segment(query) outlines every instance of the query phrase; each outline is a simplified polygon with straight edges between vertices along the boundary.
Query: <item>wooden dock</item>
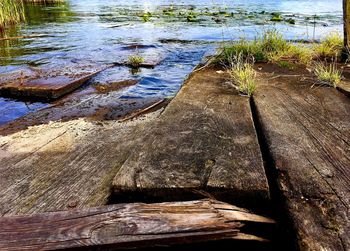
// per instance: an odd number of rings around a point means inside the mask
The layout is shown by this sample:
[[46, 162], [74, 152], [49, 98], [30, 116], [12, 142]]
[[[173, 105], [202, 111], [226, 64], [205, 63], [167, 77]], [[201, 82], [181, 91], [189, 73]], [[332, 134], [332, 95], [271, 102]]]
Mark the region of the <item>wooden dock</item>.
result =
[[[297, 74], [284, 70], [279, 74], [274, 73], [275, 69], [267, 64], [256, 66], [259, 73], [259, 86], [252, 99], [239, 95], [230, 82], [228, 75], [219, 69], [207, 68], [193, 73], [177, 95], [166, 108], [125, 122], [111, 121], [89, 121], [85, 119], [58, 121], [4, 133], [0, 138], [0, 216], [0, 236], [10, 236], [6, 239], [0, 238], [0, 248], [11, 250], [31, 242], [33, 251], [42, 240], [27, 233], [38, 226], [38, 233], [49, 232], [44, 239], [54, 240], [52, 246], [40, 246], [57, 250], [59, 238], [67, 238], [62, 243], [62, 248], [83, 247], [85, 242], [75, 242], [68, 238], [85, 239], [84, 231], [66, 234], [62, 237], [54, 226], [64, 219], [78, 227], [88, 222], [87, 231], [93, 227], [100, 216], [109, 223], [98, 228], [98, 240], [89, 235], [85, 238], [88, 247], [102, 248], [111, 244], [114, 248], [126, 248], [121, 243], [124, 237], [111, 236], [111, 231], [124, 234], [130, 221], [124, 221], [123, 230], [117, 227], [118, 210], [127, 205], [107, 205], [115, 202], [132, 201], [159, 201], [190, 200], [206, 197], [213, 199], [194, 203], [204, 203], [210, 212], [233, 209], [227, 204], [213, 205], [214, 198], [274, 217], [276, 203], [289, 217], [290, 229], [295, 229], [299, 250], [323, 250], [346, 251], [350, 249], [350, 222], [349, 217], [350, 189], [350, 99], [344, 93], [349, 84], [345, 79], [342, 92], [334, 88], [315, 85], [314, 78], [306, 69], [300, 69]], [[150, 213], [158, 216], [159, 204], [148, 206], [138, 204], [133, 206], [143, 211], [146, 206]], [[191, 242], [202, 239], [197, 235], [182, 235], [181, 228], [180, 240]], [[230, 219], [222, 227], [230, 229], [231, 237], [239, 232]], [[225, 234], [216, 235], [222, 228], [215, 228], [209, 230], [216, 239], [225, 239]], [[182, 218], [187, 220], [187, 207], [181, 207]], [[12, 232], [23, 222], [25, 232]], [[184, 202], [163, 204], [164, 206], [189, 205]], [[138, 246], [126, 241], [130, 247], [147, 247], [147, 241]], [[137, 229], [148, 226], [136, 221]], [[44, 218], [49, 221], [46, 225], [37, 222]], [[158, 237], [150, 243], [160, 244]], [[19, 236], [23, 237], [22, 242], [15, 243]], [[74, 211], [50, 213], [69, 209]], [[259, 231], [272, 234], [271, 230]], [[157, 234], [150, 230], [147, 235]], [[160, 220], [155, 215], [150, 218]], [[172, 238], [164, 238], [171, 243]]]
[[175, 244], [191, 243], [226, 239], [250, 242], [256, 242], [262, 247], [268, 240], [245, 233], [243, 227], [252, 223], [256, 227], [267, 225], [274, 225], [274, 221], [268, 218], [253, 214], [243, 209], [221, 202], [210, 200], [202, 200], [200, 201], [178, 202], [151, 204], [122, 204], [79, 210], [75, 210], [52, 213], [45, 213], [29, 216], [4, 217], [0, 218], [0, 250], [12, 251], [19, 250], [52, 250], [63, 249], [114, 250], [142, 248], [148, 247], [171, 246]]
[[137, 194], [146, 197], [161, 197], [169, 199], [183, 199], [185, 195], [189, 197], [205, 192], [209, 193], [215, 197], [248, 205], [262, 208], [269, 203], [269, 190], [259, 146], [254, 126], [248, 97], [238, 96], [237, 92], [227, 81], [227, 75], [219, 73], [214, 69], [194, 73], [161, 115], [152, 123], [143, 136], [143, 144], [134, 150], [116, 174], [113, 183], [114, 196], [128, 194], [132, 197]]
[[349, 216], [350, 202], [350, 99], [334, 88], [323, 86], [313, 85], [312, 76], [306, 71], [300, 76], [288, 74], [274, 76], [268, 73], [269, 66], [264, 65], [262, 71], [266, 73], [262, 75], [257, 92], [253, 97], [263, 136], [271, 156], [271, 167], [277, 172], [277, 181], [289, 214], [296, 230], [299, 243], [301, 250], [350, 250], [350, 220]]

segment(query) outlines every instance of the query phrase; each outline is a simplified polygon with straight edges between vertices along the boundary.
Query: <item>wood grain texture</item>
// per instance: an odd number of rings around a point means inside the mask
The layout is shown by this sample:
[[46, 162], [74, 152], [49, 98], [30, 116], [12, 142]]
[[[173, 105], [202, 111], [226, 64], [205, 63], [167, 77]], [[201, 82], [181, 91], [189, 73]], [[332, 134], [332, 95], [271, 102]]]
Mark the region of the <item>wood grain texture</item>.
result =
[[216, 201], [208, 200], [201, 201], [179, 202], [174, 202], [155, 204], [121, 204], [81, 210], [76, 210], [38, 214], [31, 216], [0, 217], [0, 249], [8, 251], [13, 250], [49, 250], [83, 248], [90, 249], [95, 248], [100, 250], [159, 246], [160, 244], [168, 246], [173, 244], [225, 239], [232, 239], [252, 241], [264, 241], [264, 239], [239, 232], [242, 226], [251, 222], [258, 224], [273, 224], [273, 220], [250, 213], [243, 209]]
[[312, 77], [306, 73], [307, 76], [282, 76], [262, 75], [258, 89], [254, 96], [254, 100], [257, 110], [257, 114], [268, 146], [278, 175], [278, 184], [286, 201], [287, 209], [297, 231], [300, 246], [301, 250], [350, 250], [350, 221], [349, 217], [350, 193], [350, 100], [336, 89], [318, 86], [311, 87], [313, 83], [305, 80]]
[[169, 199], [183, 199], [185, 193], [208, 192], [217, 198], [234, 199], [244, 203], [253, 204], [266, 203], [269, 199], [269, 191], [260, 151], [250, 110], [249, 99], [238, 94], [228, 81], [228, 75], [217, 73], [215, 69], [207, 69], [194, 73], [191, 77], [157, 120], [152, 123], [143, 137], [143, 145], [133, 151], [116, 175], [113, 183], [115, 195], [137, 192], [149, 196], [154, 195]]
[[[89, 122], [82, 119], [68, 122], [56, 122], [45, 125], [30, 128], [21, 132], [4, 137], [0, 137], [0, 215], [30, 214], [40, 212], [63, 210], [70, 208], [78, 208], [103, 205], [108, 202], [113, 178], [133, 147], [139, 142], [140, 133], [148, 120], [140, 118], [133, 121], [121, 123], [115, 122]], [[150, 118], [157, 114], [150, 114]]]

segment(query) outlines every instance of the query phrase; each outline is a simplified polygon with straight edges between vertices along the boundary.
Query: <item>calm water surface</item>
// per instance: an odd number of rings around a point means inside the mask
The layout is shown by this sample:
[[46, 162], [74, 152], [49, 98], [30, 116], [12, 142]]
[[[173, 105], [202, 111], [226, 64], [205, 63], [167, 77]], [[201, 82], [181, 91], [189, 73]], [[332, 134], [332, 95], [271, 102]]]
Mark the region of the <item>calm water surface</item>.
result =
[[[179, 89], [185, 78], [202, 59], [206, 52], [215, 50], [220, 41], [243, 38], [252, 39], [262, 30], [273, 27], [279, 30], [289, 39], [319, 39], [332, 30], [342, 31], [342, 0], [237, 0], [233, 1], [203, 0], [186, 0], [182, 1], [158, 0], [147, 1], [133, 0], [126, 1], [116, 0], [69, 0], [68, 4], [53, 6], [27, 6], [27, 24], [6, 31], [6, 36], [18, 36], [39, 34], [44, 36], [33, 39], [25, 39], [0, 42], [0, 78], [11, 72], [32, 69], [58, 69], [62, 67], [77, 67], [84, 64], [108, 64], [116, 61], [125, 54], [125, 46], [132, 44], [150, 45], [144, 52], [163, 56], [165, 61], [153, 69], [143, 69], [139, 72], [130, 72], [129, 68], [119, 67], [110, 69], [96, 76], [91, 82], [110, 82], [133, 78], [141, 79], [140, 84], [121, 91], [120, 98], [172, 97]], [[27, 103], [10, 99], [0, 98], [0, 125], [48, 105], [43, 103]], [[294, 20], [295, 24], [287, 22], [270, 22], [273, 13], [279, 13], [286, 19]], [[195, 20], [187, 20], [192, 15], [196, 15]]]

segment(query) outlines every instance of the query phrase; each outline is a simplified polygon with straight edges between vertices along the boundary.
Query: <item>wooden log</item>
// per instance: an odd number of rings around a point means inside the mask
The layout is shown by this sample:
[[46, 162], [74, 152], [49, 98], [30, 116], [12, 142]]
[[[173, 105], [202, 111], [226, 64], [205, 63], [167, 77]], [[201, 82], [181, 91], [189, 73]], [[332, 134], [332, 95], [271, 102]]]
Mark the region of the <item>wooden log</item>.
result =
[[236, 90], [228, 83], [229, 77], [225, 74], [217, 73], [215, 69], [208, 68], [194, 73], [161, 115], [143, 134], [143, 145], [133, 151], [116, 175], [113, 184], [116, 198], [126, 195], [132, 198], [137, 195], [163, 199], [173, 199], [177, 200], [192, 198], [202, 192], [209, 193], [219, 199], [238, 202], [263, 209], [269, 201], [269, 190], [250, 109], [248, 97], [239, 96]]
[[106, 248], [116, 250], [126, 248], [155, 247], [161, 244], [169, 246], [173, 244], [200, 242], [224, 239], [231, 239], [255, 241], [266, 241], [256, 236], [239, 232], [242, 226], [251, 222], [262, 224], [274, 224], [273, 220], [250, 213], [243, 209], [216, 201], [208, 200], [176, 202], [153, 204], [121, 204], [80, 210], [46, 213], [29, 216], [0, 217], [0, 250], [49, 250], [83, 248], [87, 249], [96, 248]]
[[[269, 165], [277, 171], [278, 184], [286, 203], [287, 209], [296, 230], [299, 244], [301, 250], [331, 250], [344, 251], [350, 249], [350, 220], [349, 216], [350, 198], [350, 100], [336, 89], [323, 86], [310, 87], [315, 83], [309, 81], [314, 77], [305, 71], [300, 75], [262, 75], [257, 91], [254, 95], [254, 100], [263, 135], [270, 152], [272, 161]], [[269, 65], [261, 65], [262, 73]]]

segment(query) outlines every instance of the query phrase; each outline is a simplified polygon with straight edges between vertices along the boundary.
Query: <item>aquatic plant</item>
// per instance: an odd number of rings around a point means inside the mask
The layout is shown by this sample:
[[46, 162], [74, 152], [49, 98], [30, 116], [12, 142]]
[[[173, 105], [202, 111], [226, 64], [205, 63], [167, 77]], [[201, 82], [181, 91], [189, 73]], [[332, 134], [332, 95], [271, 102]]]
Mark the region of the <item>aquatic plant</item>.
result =
[[321, 41], [321, 43], [315, 46], [315, 51], [320, 58], [329, 58], [333, 59], [335, 58], [339, 58], [342, 52], [343, 46], [343, 39], [339, 33], [337, 32], [332, 32], [325, 37], [325, 39]]
[[240, 92], [250, 97], [256, 89], [256, 73], [251, 63], [247, 62], [241, 53], [234, 58], [232, 59], [230, 69], [229, 67], [229, 72], [234, 84]]
[[25, 7], [24, 3], [39, 4], [48, 4], [63, 3], [66, 1], [64, 0], [1, 0], [0, 5], [0, 30], [3, 30], [6, 25], [10, 25], [20, 23], [20, 22], [25, 20]]
[[190, 12], [187, 16], [186, 18], [188, 22], [193, 22], [197, 21], [196, 18], [197, 20], [197, 16], [192, 12]]
[[286, 22], [293, 25], [297, 23], [296, 22], [295, 20], [296, 19], [290, 18], [286, 20]]
[[0, 30], [2, 30], [6, 25], [18, 23], [24, 20], [25, 18], [24, 13], [24, 9], [22, 0], [2, 0], [0, 4]]
[[67, 0], [21, 0], [26, 3], [42, 4], [52, 4], [59, 3], [63, 3]]
[[313, 70], [313, 71], [317, 77], [321, 84], [330, 85], [328, 86], [336, 87], [341, 81], [342, 76], [342, 72], [338, 69], [335, 61], [329, 64], [320, 62], [318, 62], [314, 63]]
[[272, 13], [272, 19], [271, 17], [270, 21], [279, 22], [283, 21], [283, 19], [281, 15], [277, 13]]
[[175, 16], [174, 10], [174, 6], [171, 5], [170, 7], [163, 9], [163, 11], [162, 11], [164, 15], [169, 16]]
[[137, 54], [133, 54], [135, 55], [130, 55], [128, 58], [128, 64], [132, 66], [133, 67], [138, 67], [145, 61], [143, 57]]
[[141, 17], [143, 21], [143, 22], [147, 22], [150, 21], [150, 20], [152, 16], [153, 15], [149, 12], [147, 12], [143, 14], [142, 13]]

